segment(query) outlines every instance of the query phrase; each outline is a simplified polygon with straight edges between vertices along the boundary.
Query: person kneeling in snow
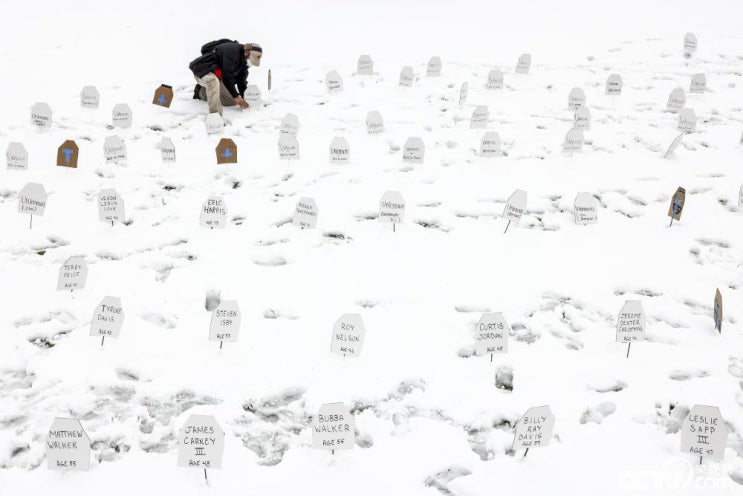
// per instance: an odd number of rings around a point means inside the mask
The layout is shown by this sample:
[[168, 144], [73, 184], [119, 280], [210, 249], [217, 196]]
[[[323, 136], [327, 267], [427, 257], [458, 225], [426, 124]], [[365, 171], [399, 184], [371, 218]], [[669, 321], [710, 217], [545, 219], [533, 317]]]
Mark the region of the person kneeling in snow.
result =
[[217, 112], [222, 115], [223, 106], [230, 106], [239, 105], [242, 110], [250, 106], [244, 99], [244, 93], [247, 87], [248, 66], [260, 66], [262, 51], [261, 46], [255, 43], [244, 44], [226, 39], [221, 39], [203, 45], [201, 49], [202, 55], [192, 61], [189, 66], [194, 75], [197, 82], [194, 92], [194, 99], [207, 100], [209, 112]]

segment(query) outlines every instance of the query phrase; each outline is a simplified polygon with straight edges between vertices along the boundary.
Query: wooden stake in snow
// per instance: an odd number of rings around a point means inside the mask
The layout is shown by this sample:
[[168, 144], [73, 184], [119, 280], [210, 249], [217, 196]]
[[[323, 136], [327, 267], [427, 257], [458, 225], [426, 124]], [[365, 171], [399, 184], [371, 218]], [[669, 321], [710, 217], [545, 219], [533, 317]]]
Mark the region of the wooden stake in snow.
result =
[[268, 71], [268, 80], [267, 84], [268, 90], [270, 93], [272, 86], [272, 73], [270, 68]]

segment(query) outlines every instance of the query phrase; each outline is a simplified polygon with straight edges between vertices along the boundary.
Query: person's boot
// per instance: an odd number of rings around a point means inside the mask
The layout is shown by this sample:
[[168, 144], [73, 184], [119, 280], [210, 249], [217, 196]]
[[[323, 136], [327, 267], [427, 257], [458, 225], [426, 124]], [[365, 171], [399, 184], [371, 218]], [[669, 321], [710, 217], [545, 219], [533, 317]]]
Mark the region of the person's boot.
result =
[[200, 90], [201, 86], [198, 84], [196, 84], [194, 90], [193, 99], [201, 99], [200, 96]]

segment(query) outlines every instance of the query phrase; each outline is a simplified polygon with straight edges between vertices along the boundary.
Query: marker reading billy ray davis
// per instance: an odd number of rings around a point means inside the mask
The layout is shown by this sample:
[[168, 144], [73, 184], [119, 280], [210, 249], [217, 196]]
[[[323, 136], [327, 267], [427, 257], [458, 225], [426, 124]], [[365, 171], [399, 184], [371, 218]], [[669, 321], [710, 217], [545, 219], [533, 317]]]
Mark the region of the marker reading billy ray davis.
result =
[[528, 452], [529, 448], [548, 446], [553, 435], [555, 421], [555, 417], [549, 406], [530, 407], [519, 420], [515, 427], [514, 438], [512, 446], [513, 451], [517, 451], [526, 448], [525, 457]]

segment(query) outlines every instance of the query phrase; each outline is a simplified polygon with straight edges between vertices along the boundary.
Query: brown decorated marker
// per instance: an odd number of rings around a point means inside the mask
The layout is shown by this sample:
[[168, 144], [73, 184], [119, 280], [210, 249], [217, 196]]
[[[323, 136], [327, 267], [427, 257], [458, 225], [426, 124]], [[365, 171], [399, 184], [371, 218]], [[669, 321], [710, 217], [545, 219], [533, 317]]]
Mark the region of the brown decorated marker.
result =
[[229, 138], [222, 138], [219, 142], [215, 150], [216, 153], [217, 163], [220, 164], [237, 163], [237, 147], [233, 140]]
[[66, 140], [58, 149], [56, 165], [64, 167], [77, 168], [78, 163], [79, 149], [77, 144], [72, 140]]
[[670, 207], [669, 205], [668, 215], [671, 219], [669, 226], [670, 227], [674, 220], [680, 221], [685, 202], [685, 189], [682, 187], [678, 187], [671, 200]]
[[152, 104], [168, 108], [170, 107], [173, 97], [173, 91], [171, 86], [163, 84], [157, 88], [154, 94]]

